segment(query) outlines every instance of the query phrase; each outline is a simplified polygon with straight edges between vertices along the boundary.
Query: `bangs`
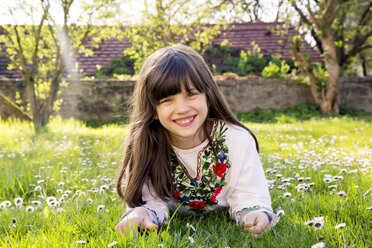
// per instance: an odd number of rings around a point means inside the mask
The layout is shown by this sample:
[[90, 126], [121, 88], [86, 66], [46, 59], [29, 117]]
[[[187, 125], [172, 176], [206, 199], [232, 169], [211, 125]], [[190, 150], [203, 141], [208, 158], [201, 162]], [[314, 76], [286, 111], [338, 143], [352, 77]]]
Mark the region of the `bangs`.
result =
[[164, 63], [160, 65], [153, 71], [153, 75], [148, 78], [153, 78], [153, 82], [148, 82], [148, 95], [153, 106], [157, 106], [160, 100], [167, 97], [181, 93], [184, 88], [187, 93], [191, 93], [193, 87], [202, 93], [206, 93], [205, 84], [202, 83], [202, 80], [195, 66], [184, 58], [177, 54], [170, 54], [168, 59]]

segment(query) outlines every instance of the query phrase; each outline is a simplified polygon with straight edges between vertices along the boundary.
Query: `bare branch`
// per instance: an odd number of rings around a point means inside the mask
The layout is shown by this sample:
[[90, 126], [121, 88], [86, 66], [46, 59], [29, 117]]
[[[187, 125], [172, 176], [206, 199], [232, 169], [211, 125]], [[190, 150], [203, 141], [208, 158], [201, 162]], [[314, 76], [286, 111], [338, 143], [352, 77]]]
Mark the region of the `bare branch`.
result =
[[315, 16], [312, 10], [311, 9], [310, 5], [309, 0], [308, 1], [308, 5], [307, 3], [306, 8], [309, 14], [310, 18], [310, 19], [314, 24], [317, 29], [317, 30], [321, 30], [321, 27], [318, 20]]
[[320, 53], [323, 54], [324, 52], [323, 48], [322, 43], [319, 38], [312, 24], [299, 7], [297, 5], [295, 0], [294, 2], [293, 0], [292, 5], [300, 16], [302, 21], [309, 26], [310, 26], [310, 31], [312, 36], [316, 42], [316, 45]]
[[45, 11], [45, 9], [44, 8], [44, 12], [40, 22], [38, 28], [35, 33], [35, 47], [34, 52], [32, 58], [32, 66], [30, 74], [30, 77], [33, 77], [36, 73], [38, 66], [38, 53], [39, 49], [40, 37], [41, 31], [48, 14], [49, 6], [50, 8], [49, 1], [48, 4]]
[[372, 45], [365, 45], [367, 46], [360, 47], [356, 50], [355, 54], [357, 54], [366, 49], [372, 49]]

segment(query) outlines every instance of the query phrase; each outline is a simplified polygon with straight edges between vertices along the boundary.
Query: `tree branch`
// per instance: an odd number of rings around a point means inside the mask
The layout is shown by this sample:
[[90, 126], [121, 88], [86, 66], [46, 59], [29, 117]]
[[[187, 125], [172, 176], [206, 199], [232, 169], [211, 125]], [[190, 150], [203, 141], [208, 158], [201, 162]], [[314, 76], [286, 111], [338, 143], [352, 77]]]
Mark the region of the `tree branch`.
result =
[[297, 5], [295, 0], [294, 2], [293, 0], [292, 5], [300, 16], [302, 21], [309, 26], [310, 26], [310, 30], [311, 34], [314, 39], [316, 43], [316, 45], [320, 53], [323, 54], [324, 52], [323, 48], [322, 43], [319, 38], [312, 24], [299, 7]]
[[46, 10], [46, 12], [43, 6], [44, 11], [43, 15], [37, 29], [35, 33], [35, 47], [34, 52], [32, 56], [32, 63], [31, 68], [30, 77], [34, 77], [36, 73], [38, 66], [39, 61], [38, 60], [38, 53], [39, 49], [40, 37], [41, 31], [45, 21], [48, 14], [49, 6], [50, 8], [49, 1]]
[[29, 114], [25, 112], [20, 108], [13, 102], [8, 98], [1, 93], [0, 94], [0, 99], [7, 108], [19, 118], [22, 120], [32, 121], [32, 117]]

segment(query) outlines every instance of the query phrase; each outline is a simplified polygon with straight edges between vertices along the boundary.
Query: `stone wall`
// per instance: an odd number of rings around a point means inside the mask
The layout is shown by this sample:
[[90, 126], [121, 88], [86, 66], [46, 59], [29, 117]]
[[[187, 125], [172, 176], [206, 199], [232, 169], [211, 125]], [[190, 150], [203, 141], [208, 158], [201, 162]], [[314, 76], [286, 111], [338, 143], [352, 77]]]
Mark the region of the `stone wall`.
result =
[[[62, 95], [63, 101], [59, 114], [66, 119], [71, 117], [81, 120], [95, 119], [100, 120], [106, 120], [122, 116], [128, 114], [128, 101], [133, 91], [134, 81], [96, 81], [78, 81], [70, 82], [67, 88], [62, 88]], [[256, 79], [254, 80], [233, 80], [219, 81], [218, 84], [234, 112], [243, 111], [249, 111], [257, 107], [264, 109], [273, 108], [287, 108], [302, 103], [313, 102], [309, 87], [308, 86], [297, 82], [284, 79]], [[358, 109], [362, 109], [368, 112], [372, 112], [372, 78], [342, 78], [341, 82], [341, 105]], [[21, 80], [2, 80], [0, 83], [0, 92], [14, 101], [17, 89], [23, 97], [25, 91], [24, 86]], [[2, 103], [0, 103], [0, 112], [2, 120], [9, 117], [10, 113], [6, 110]]]

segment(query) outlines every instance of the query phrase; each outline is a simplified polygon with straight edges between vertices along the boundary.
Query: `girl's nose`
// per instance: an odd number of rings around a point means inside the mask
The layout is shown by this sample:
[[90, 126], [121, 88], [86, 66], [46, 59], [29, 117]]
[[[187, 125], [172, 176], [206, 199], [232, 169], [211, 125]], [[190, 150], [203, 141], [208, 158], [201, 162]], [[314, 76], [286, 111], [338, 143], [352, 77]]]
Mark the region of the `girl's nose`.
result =
[[190, 106], [188, 101], [185, 97], [181, 97], [177, 100], [176, 111], [176, 112], [181, 114], [184, 113], [188, 112], [190, 110]]

